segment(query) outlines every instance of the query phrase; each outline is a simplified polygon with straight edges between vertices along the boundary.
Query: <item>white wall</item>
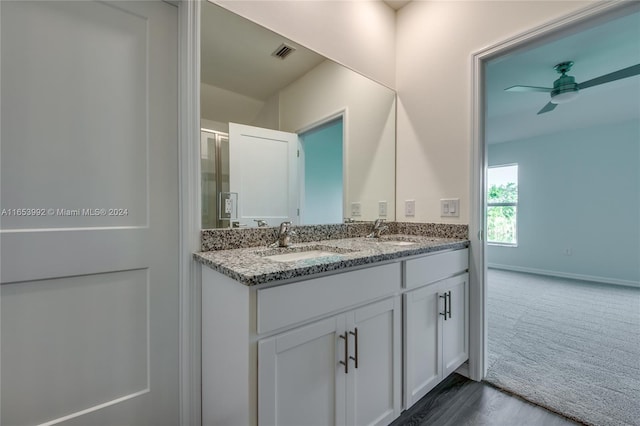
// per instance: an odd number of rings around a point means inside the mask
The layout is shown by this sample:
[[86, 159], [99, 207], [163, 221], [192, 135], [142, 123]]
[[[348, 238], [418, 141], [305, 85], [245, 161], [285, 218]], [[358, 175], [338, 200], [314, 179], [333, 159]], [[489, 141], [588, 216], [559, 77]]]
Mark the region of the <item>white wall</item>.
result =
[[[422, 222], [468, 223], [470, 196], [470, 157], [471, 145], [470, 122], [471, 88], [471, 54], [587, 6], [590, 2], [576, 1], [412, 1], [397, 13], [396, 56], [396, 88], [398, 92], [397, 163], [397, 220], [411, 220]], [[460, 198], [460, 218], [440, 218], [439, 199], [450, 197]], [[406, 199], [416, 199], [416, 218], [404, 218], [404, 203]]]
[[390, 87], [395, 87], [395, 12], [381, 1], [335, 1], [317, 0], [295, 1], [237, 1], [213, 0], [219, 5], [297, 42], [326, 57], [336, 61]]
[[227, 133], [229, 132], [229, 124], [216, 121], [202, 118], [200, 121], [201, 128], [203, 128], [220, 132]]
[[266, 100], [262, 108], [255, 117], [254, 121], [250, 123], [243, 123], [250, 125], [276, 130], [280, 130], [279, 107], [280, 100], [278, 92]]
[[297, 132], [340, 111], [346, 111], [344, 122], [345, 135], [344, 142], [344, 177], [345, 197], [344, 216], [351, 216], [350, 202], [361, 202], [362, 215], [355, 220], [375, 220], [378, 216], [378, 201], [388, 201], [388, 220], [394, 220], [393, 205], [395, 198], [395, 94], [387, 88], [378, 84], [331, 61], [325, 61], [280, 92], [280, 131]]
[[532, 272], [623, 284], [640, 285], [640, 120], [632, 121], [569, 131], [510, 142], [489, 145], [489, 165], [518, 163], [519, 168], [518, 247], [489, 246], [487, 253], [489, 265]]
[[[369, 77], [395, 88], [398, 92], [396, 203], [399, 220], [431, 222], [468, 223], [470, 194], [470, 151], [471, 57], [472, 53], [586, 7], [595, 2], [583, 1], [413, 1], [398, 11], [397, 15], [382, 2], [336, 1], [214, 1], [224, 7], [290, 38]], [[441, 218], [439, 214], [439, 198], [460, 197], [461, 213], [459, 218]], [[416, 199], [416, 216], [410, 219], [403, 216], [405, 199]]]
[[244, 124], [252, 124], [260, 112], [265, 106], [265, 102], [258, 100], [208, 84], [202, 83], [200, 87], [201, 111], [201, 119], [209, 120], [226, 123], [233, 122]]

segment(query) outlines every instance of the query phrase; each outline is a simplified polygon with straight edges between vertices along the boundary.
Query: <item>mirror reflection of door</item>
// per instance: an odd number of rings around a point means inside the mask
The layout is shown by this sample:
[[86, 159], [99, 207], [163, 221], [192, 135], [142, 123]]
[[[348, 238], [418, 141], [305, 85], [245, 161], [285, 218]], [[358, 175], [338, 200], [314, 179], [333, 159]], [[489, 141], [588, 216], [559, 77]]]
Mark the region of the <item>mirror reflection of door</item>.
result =
[[343, 212], [343, 120], [342, 116], [336, 119], [313, 128], [299, 135], [300, 145], [300, 179], [301, 202], [300, 224], [309, 224], [341, 223], [344, 217]]
[[285, 220], [298, 225], [298, 179], [296, 155], [298, 144], [298, 134], [233, 123], [229, 123], [229, 164], [230, 168], [229, 191], [238, 194], [237, 221], [239, 226], [256, 227], [256, 220], [264, 220], [270, 226], [276, 226]]

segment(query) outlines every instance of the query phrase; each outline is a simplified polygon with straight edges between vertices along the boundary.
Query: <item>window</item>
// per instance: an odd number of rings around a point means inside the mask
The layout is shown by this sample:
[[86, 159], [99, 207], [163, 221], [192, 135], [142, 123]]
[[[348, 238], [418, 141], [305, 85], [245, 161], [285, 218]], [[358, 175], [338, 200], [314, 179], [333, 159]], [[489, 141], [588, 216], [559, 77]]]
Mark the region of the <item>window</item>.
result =
[[489, 167], [488, 172], [487, 209], [487, 240], [489, 244], [517, 246], [517, 216], [518, 194], [518, 164], [499, 166]]

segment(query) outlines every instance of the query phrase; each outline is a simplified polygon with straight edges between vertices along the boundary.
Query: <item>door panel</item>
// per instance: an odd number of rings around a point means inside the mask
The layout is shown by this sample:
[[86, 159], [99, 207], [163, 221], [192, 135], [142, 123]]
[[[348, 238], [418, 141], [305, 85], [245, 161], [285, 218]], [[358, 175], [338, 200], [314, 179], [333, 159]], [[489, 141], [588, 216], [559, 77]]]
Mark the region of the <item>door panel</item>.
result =
[[258, 382], [259, 390], [259, 412], [258, 417], [260, 425], [289, 425], [293, 426], [312, 425], [344, 425], [345, 376], [338, 359], [342, 360], [344, 347], [338, 336], [339, 330], [344, 329], [344, 314], [314, 323], [259, 342], [258, 357], [260, 365]]
[[447, 376], [454, 371], [464, 362], [468, 359], [468, 298], [468, 273], [445, 280], [443, 293], [450, 294], [449, 301], [450, 305], [448, 309], [450, 313], [447, 317], [447, 321], [442, 320], [443, 326], [443, 341], [442, 345], [443, 359], [443, 377]]
[[[148, 269], [134, 270], [70, 278], [37, 281], [3, 286], [2, 291], [3, 348], [2, 370], [3, 402], [3, 424], [37, 424], [83, 410], [99, 401], [111, 401], [123, 398], [133, 398], [136, 394], [149, 391], [148, 379]], [[6, 326], [5, 321], [9, 324], [19, 322], [18, 326]]]
[[[2, 2], [2, 57], [10, 60], [2, 61], [2, 138], [2, 208], [53, 208], [57, 213], [30, 217], [28, 221], [18, 216], [3, 216], [2, 229], [47, 229], [128, 226], [146, 226], [148, 218], [148, 166], [147, 161], [149, 134], [146, 126], [149, 96], [147, 92], [148, 66], [147, 62], [148, 22], [129, 8], [93, 2], [26, 2]], [[128, 214], [118, 216], [73, 214], [76, 209], [105, 208], [129, 208]]]
[[[350, 364], [347, 395], [347, 423], [357, 425], [387, 425], [400, 414], [401, 402], [401, 387], [400, 332], [400, 297], [398, 296], [355, 310], [352, 315], [353, 319], [347, 329], [354, 333], [350, 337], [350, 352], [352, 357], [357, 359], [357, 369], [354, 358]], [[357, 340], [357, 356], [354, 348]]]
[[439, 312], [441, 312], [441, 304], [438, 292], [438, 286], [432, 285], [405, 293], [405, 308], [404, 312], [405, 318], [405, 409], [412, 405], [439, 383], [441, 376], [441, 358], [440, 345], [441, 333], [439, 323]]
[[270, 226], [275, 226], [284, 221], [289, 221], [298, 224], [298, 199], [297, 156], [298, 138], [296, 134], [237, 124], [229, 123], [229, 131], [230, 191], [238, 193], [238, 219], [240, 223], [249, 226], [255, 226], [254, 218], [266, 220]]
[[2, 271], [2, 423], [15, 425], [41, 423], [162, 425], [178, 423], [178, 354], [179, 294], [178, 290], [177, 59], [177, 8], [161, 1], [122, 2], [2, 1], [0, 7], [2, 51], [1, 72], [2, 112], [1, 145]]

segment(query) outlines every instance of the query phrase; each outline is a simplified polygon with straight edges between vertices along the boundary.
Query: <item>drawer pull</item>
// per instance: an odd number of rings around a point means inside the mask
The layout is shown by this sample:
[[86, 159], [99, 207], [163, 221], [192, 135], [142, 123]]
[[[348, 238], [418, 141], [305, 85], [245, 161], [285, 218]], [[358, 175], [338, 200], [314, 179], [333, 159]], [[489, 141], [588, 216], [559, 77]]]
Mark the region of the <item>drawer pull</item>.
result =
[[[445, 309], [448, 309], [447, 311], [449, 319], [451, 318], [451, 304], [452, 306], [451, 299], [451, 290], [447, 292], [448, 300], [448, 308], [446, 306]], [[445, 318], [446, 320], [446, 317]]]
[[344, 361], [339, 361], [339, 365], [340, 364], [344, 365], [345, 373], [346, 374], [348, 374], [348, 361], [349, 357], [348, 352], [349, 354], [348, 347], [348, 333], [345, 331], [344, 335], [339, 335], [339, 338], [344, 339]]
[[443, 295], [439, 295], [440, 298], [444, 299], [444, 312], [443, 312], [438, 313], [443, 316], [445, 321], [447, 320], [447, 312], [448, 314], [447, 307], [447, 295], [446, 293]]
[[358, 361], [359, 357], [358, 352], [358, 331], [357, 326], [354, 330], [354, 332], [349, 332], [349, 334], [353, 335], [355, 339], [355, 357], [351, 357], [351, 356], [348, 358], [354, 360], [356, 370], [358, 367]]

